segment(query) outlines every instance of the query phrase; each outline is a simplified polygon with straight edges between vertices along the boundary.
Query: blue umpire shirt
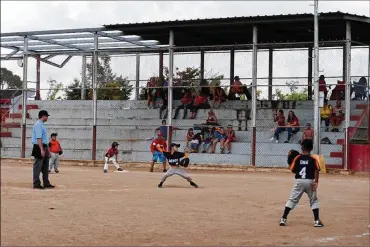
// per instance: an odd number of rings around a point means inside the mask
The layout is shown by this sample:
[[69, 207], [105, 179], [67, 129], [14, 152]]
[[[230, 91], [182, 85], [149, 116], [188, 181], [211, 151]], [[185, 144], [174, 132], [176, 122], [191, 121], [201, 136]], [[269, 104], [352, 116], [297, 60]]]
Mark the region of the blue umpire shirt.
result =
[[32, 144], [38, 144], [37, 141], [37, 139], [41, 139], [43, 144], [48, 145], [49, 143], [49, 138], [46, 127], [45, 127], [44, 123], [40, 120], [39, 120], [34, 124], [32, 134]]

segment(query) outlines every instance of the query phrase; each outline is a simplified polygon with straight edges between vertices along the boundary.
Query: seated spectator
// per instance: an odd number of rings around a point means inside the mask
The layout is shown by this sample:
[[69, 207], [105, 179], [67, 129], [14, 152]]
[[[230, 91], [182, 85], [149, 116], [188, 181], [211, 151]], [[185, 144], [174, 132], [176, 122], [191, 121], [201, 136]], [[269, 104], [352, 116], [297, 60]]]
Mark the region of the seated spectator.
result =
[[194, 103], [191, 110], [191, 115], [190, 119], [195, 119], [196, 117], [197, 111], [200, 109], [210, 109], [210, 106], [208, 102], [207, 101], [207, 96], [200, 94], [195, 97]]
[[213, 101], [213, 105], [212, 108], [214, 108], [216, 103], [216, 100], [219, 104], [220, 105], [227, 100], [227, 96], [225, 90], [219, 86], [219, 85], [215, 83], [215, 85], [211, 86], [211, 97]]
[[300, 145], [303, 141], [304, 140], [306, 139], [313, 140], [314, 132], [315, 131], [311, 128], [311, 124], [309, 122], [308, 124], [307, 122], [306, 127], [304, 131], [302, 136], [302, 140], [299, 141], [299, 143]]
[[286, 128], [288, 132], [288, 138], [286, 142], [285, 140], [285, 143], [289, 143], [292, 135], [293, 135], [299, 132], [300, 130], [299, 123], [299, 119], [298, 119], [293, 111], [289, 111], [288, 120], [287, 118], [288, 125], [287, 125], [288, 127]]
[[239, 76], [235, 76], [234, 81], [234, 82], [231, 88], [228, 96], [228, 100], [238, 100], [238, 98], [236, 96], [237, 93], [239, 95], [244, 93], [243, 90], [243, 85], [240, 80]]
[[281, 110], [277, 111], [279, 112], [274, 114], [274, 122], [277, 122], [278, 126], [279, 127], [276, 127], [274, 131], [274, 136], [269, 140], [274, 141], [272, 140], [276, 139], [276, 143], [280, 142], [279, 141], [279, 134], [285, 131], [286, 131], [285, 120], [284, 111], [280, 109]]
[[345, 82], [343, 81], [339, 81], [338, 79], [337, 84], [333, 90], [332, 89], [332, 93], [330, 99], [333, 100], [339, 99], [344, 100], [345, 98]]
[[192, 139], [190, 143], [191, 152], [194, 153], [198, 153], [199, 147], [201, 144], [203, 140], [202, 133], [200, 132], [196, 134], [195, 134]]
[[208, 117], [206, 123], [206, 125], [218, 125], [217, 120], [217, 118], [215, 114], [212, 109], [208, 112]]
[[158, 105], [160, 106], [159, 113], [159, 118], [162, 119], [162, 116], [163, 112], [165, 112], [163, 119], [166, 119], [168, 114], [168, 93], [167, 89], [160, 89], [158, 90], [159, 96], [157, 99], [158, 99], [159, 103]]
[[186, 136], [186, 147], [188, 147], [189, 142], [193, 139], [194, 135], [194, 131], [193, 128], [189, 128]]
[[231, 154], [231, 142], [235, 142], [236, 141], [236, 137], [235, 132], [232, 127], [233, 126], [229, 125], [226, 132], [227, 134], [227, 138], [225, 144], [224, 142], [224, 147], [228, 146], [228, 152], [226, 153]]
[[333, 132], [339, 132], [338, 126], [339, 127], [340, 123], [341, 124], [344, 119], [344, 108], [341, 104], [341, 101], [339, 100], [336, 101], [336, 106], [333, 108], [332, 115], [330, 120], [333, 128], [332, 131]]
[[212, 149], [212, 153], [215, 153], [216, 148], [218, 141], [220, 144], [220, 153], [223, 153], [224, 148], [224, 144], [227, 138], [227, 135], [223, 127], [220, 127], [217, 131], [217, 128], [215, 132], [215, 137], [213, 141]]
[[320, 75], [319, 80], [319, 90], [320, 92], [324, 92], [324, 99], [327, 99], [328, 90], [326, 86], [325, 77], [324, 75]]
[[[166, 123], [166, 120], [162, 120], [162, 125], [159, 127], [155, 129], [155, 134], [162, 133], [164, 139], [167, 140], [168, 127]], [[172, 131], [174, 130], [178, 130], [180, 129], [176, 127], [172, 127]]]
[[328, 100], [324, 100], [324, 106], [321, 108], [320, 113], [321, 121], [324, 121], [325, 123], [325, 131], [329, 131], [329, 127], [330, 119], [332, 115], [332, 109], [331, 105], [328, 105]]
[[208, 81], [204, 79], [201, 79], [201, 80], [199, 84], [200, 88], [201, 86], [200, 90], [199, 95], [203, 95], [206, 96], [210, 95], [210, 89]]
[[357, 100], [365, 100], [366, 97], [366, 93], [367, 81], [365, 77], [361, 77], [358, 82], [354, 82], [353, 85], [353, 91], [355, 92], [355, 96], [354, 99]]
[[156, 97], [156, 89], [157, 83], [155, 77], [151, 77], [149, 81], [147, 83], [147, 103], [148, 109], [151, 109], [151, 102], [154, 109], [156, 108], [155, 103]]
[[215, 131], [216, 131], [215, 127], [210, 128], [206, 127], [205, 127], [203, 128], [202, 129], [203, 140], [202, 147], [202, 153], [207, 153], [209, 148], [213, 142], [213, 141], [215, 137]]
[[185, 119], [187, 115], [187, 109], [191, 109], [193, 104], [193, 98], [190, 90], [187, 90], [181, 99], [181, 105], [178, 106], [175, 111], [175, 115], [174, 115], [173, 119], [176, 119], [180, 109], [184, 109], [184, 112], [183, 119]]

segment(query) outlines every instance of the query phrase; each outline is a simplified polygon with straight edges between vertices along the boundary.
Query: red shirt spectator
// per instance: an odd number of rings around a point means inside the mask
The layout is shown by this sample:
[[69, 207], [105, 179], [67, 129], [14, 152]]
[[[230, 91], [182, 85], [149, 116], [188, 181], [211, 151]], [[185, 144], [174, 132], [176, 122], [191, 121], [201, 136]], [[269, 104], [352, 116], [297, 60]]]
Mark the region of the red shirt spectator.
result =
[[207, 101], [207, 97], [203, 95], [198, 95], [197, 97], [196, 95], [194, 102], [194, 106], [197, 106], [201, 104], [205, 104]]
[[192, 100], [192, 96], [191, 93], [186, 93], [181, 100], [181, 102], [183, 105], [187, 105], [191, 103], [193, 99]]

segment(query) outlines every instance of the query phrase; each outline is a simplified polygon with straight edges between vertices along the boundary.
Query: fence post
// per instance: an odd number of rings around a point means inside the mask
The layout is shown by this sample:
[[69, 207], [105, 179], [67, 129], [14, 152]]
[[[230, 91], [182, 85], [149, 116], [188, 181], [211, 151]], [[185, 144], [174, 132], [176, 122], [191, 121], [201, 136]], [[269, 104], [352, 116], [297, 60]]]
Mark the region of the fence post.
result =
[[36, 95], [35, 100], [39, 100], [41, 99], [40, 94], [40, 71], [41, 63], [41, 59], [40, 55], [37, 55], [36, 58]]
[[167, 131], [168, 131], [167, 135], [168, 139], [168, 145], [170, 145], [172, 141], [172, 116], [173, 96], [173, 77], [174, 57], [174, 34], [173, 30], [170, 30], [169, 39], [169, 71], [168, 92], [168, 109], [167, 122], [168, 126]]
[[27, 91], [28, 93], [27, 86], [28, 88], [27, 83], [28, 63], [28, 38], [26, 35], [24, 38], [24, 42], [23, 63], [23, 82], [22, 89], [23, 87], [22, 94], [22, 126], [21, 153], [21, 158], [25, 158], [26, 144], [26, 127], [27, 107]]
[[97, 75], [98, 55], [98, 35], [95, 31], [94, 36], [94, 42], [93, 63], [92, 77], [93, 97], [93, 115], [92, 142], [92, 160], [95, 161], [96, 159], [96, 140], [97, 132], [96, 134], [97, 122]]
[[256, 166], [256, 129], [257, 101], [257, 60], [258, 56], [257, 52], [258, 32], [257, 26], [253, 26], [253, 47], [252, 74], [252, 126], [253, 136], [251, 144], [252, 145], [251, 156], [251, 162], [253, 166]]

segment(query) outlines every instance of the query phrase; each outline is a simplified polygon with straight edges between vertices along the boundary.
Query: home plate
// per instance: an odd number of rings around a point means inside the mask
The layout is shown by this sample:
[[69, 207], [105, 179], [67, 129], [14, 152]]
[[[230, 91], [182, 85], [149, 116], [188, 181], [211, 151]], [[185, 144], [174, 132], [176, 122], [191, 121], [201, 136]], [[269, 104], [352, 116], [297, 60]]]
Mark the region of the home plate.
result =
[[127, 170], [124, 170], [120, 171], [114, 171], [120, 173], [130, 172]]

